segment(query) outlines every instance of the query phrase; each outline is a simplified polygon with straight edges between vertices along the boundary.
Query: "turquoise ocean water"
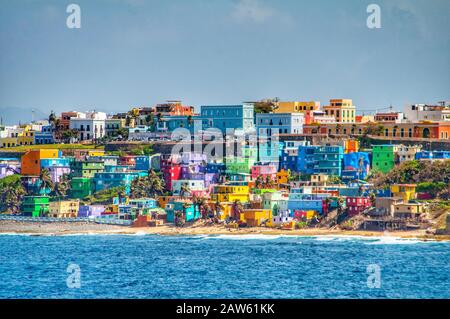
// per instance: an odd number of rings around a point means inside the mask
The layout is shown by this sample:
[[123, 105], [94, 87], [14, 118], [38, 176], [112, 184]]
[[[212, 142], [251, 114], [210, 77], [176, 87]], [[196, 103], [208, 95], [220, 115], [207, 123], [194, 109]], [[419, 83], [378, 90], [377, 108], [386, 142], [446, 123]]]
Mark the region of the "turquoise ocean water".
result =
[[[28, 235], [0, 235], [0, 298], [450, 298], [450, 242], [426, 242], [385, 237], [376, 238], [319, 236], [315, 237], [248, 235], [190, 236], [116, 235], [26, 236]], [[374, 268], [380, 272], [373, 273]]]

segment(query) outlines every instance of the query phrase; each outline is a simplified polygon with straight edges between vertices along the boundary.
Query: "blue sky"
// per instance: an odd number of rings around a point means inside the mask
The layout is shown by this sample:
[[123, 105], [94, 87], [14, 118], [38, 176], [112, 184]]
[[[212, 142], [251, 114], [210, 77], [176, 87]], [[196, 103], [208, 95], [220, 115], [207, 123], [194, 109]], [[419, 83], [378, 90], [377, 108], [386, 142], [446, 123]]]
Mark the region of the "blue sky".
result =
[[[0, 108], [17, 107], [61, 111], [72, 109], [86, 110], [123, 111], [133, 106], [151, 105], [170, 99], [180, 99], [191, 105], [214, 104], [232, 104], [276, 96], [284, 100], [320, 100], [324, 106], [330, 98], [352, 98], [358, 109], [372, 110], [392, 105], [399, 110], [407, 103], [432, 103], [442, 100], [450, 100], [450, 39], [448, 24], [450, 0], [383, 1], [344, 0], [340, 1], [236, 0], [178, 0], [162, 1], [124, 0], [54, 1], [0, 0]], [[66, 24], [66, 5], [77, 2], [81, 8], [81, 29], [67, 29]], [[371, 2], [381, 6], [381, 29], [368, 29], [366, 8]]]

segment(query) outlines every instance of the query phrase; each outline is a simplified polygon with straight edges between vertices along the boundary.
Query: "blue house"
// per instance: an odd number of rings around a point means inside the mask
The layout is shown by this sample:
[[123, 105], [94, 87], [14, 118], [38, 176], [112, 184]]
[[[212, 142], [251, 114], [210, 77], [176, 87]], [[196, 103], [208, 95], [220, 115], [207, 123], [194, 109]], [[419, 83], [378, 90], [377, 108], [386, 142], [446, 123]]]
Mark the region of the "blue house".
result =
[[288, 204], [288, 208], [292, 213], [292, 217], [296, 210], [306, 211], [313, 210], [321, 214], [324, 212], [324, 203], [325, 199], [330, 196], [327, 194], [311, 194], [303, 193], [301, 189], [292, 189], [289, 195]]
[[34, 136], [35, 142], [35, 144], [52, 144], [54, 143], [54, 139], [51, 125], [46, 125], [41, 127], [41, 131], [39, 132], [35, 132]]
[[343, 165], [344, 165], [342, 173], [342, 179], [345, 180], [365, 179], [369, 173], [370, 167], [370, 162], [369, 153], [365, 152], [351, 152], [353, 153], [343, 154]]
[[280, 169], [295, 171], [299, 170], [298, 169], [297, 167], [298, 157], [298, 149], [294, 150], [284, 149], [280, 157]]
[[209, 128], [215, 128], [221, 130], [223, 134], [226, 134], [227, 129], [235, 129], [233, 130], [241, 129], [246, 132], [254, 130], [254, 107], [253, 103], [244, 103], [240, 105], [205, 105], [201, 106], [202, 129], [205, 130]]
[[300, 146], [298, 147], [297, 168], [298, 172], [309, 175], [314, 174], [314, 165], [315, 161], [314, 156], [315, 151], [320, 147], [318, 146]]
[[433, 160], [450, 159], [450, 151], [420, 151], [415, 154], [415, 159], [418, 160]]
[[135, 169], [138, 170], [143, 170], [148, 171], [151, 167], [150, 156], [146, 155], [137, 155], [139, 156], [135, 156]]
[[304, 113], [257, 113], [256, 116], [256, 128], [258, 136], [265, 136], [269, 137], [275, 134], [299, 134], [303, 133]]
[[344, 151], [342, 146], [320, 146], [315, 150], [314, 155], [314, 174], [324, 174], [336, 176], [341, 176], [342, 166], [342, 162]]

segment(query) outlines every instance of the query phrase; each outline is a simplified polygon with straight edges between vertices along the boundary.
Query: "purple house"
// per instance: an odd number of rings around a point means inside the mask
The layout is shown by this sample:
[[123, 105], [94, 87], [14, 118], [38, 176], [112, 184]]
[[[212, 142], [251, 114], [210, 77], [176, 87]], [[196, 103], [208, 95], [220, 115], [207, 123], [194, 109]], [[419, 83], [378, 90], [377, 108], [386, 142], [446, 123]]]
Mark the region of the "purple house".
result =
[[15, 173], [20, 174], [20, 164], [16, 164], [7, 162], [3, 163], [0, 163], [0, 179], [10, 175], [17, 174]]
[[52, 180], [54, 183], [58, 183], [63, 175], [67, 175], [71, 173], [71, 171], [70, 167], [58, 166], [51, 166], [53, 167], [48, 167]]
[[79, 217], [100, 217], [101, 215], [105, 210], [105, 206], [101, 205], [82, 205], [79, 207], [78, 216]]

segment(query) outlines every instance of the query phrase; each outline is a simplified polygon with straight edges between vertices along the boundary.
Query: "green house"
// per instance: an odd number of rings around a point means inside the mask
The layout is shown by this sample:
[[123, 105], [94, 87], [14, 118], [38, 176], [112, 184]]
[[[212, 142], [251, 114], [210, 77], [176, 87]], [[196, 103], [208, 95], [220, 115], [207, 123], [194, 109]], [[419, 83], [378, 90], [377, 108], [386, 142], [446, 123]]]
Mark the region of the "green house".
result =
[[226, 169], [226, 173], [228, 174], [249, 173], [252, 167], [257, 160], [257, 147], [246, 145], [242, 147], [240, 156], [233, 156], [225, 158]]
[[385, 173], [389, 172], [395, 165], [395, 153], [396, 149], [394, 145], [373, 145], [372, 152], [372, 169], [380, 172]]
[[22, 212], [24, 216], [38, 217], [45, 216], [49, 211], [49, 196], [24, 196], [22, 204]]
[[104, 163], [100, 161], [91, 160], [89, 161], [75, 161], [71, 163], [72, 177], [81, 177], [90, 178], [94, 177], [95, 173], [103, 172], [104, 170]]
[[84, 177], [73, 177], [71, 181], [71, 197], [73, 198], [82, 199], [92, 194], [93, 190], [93, 185], [92, 178]]

